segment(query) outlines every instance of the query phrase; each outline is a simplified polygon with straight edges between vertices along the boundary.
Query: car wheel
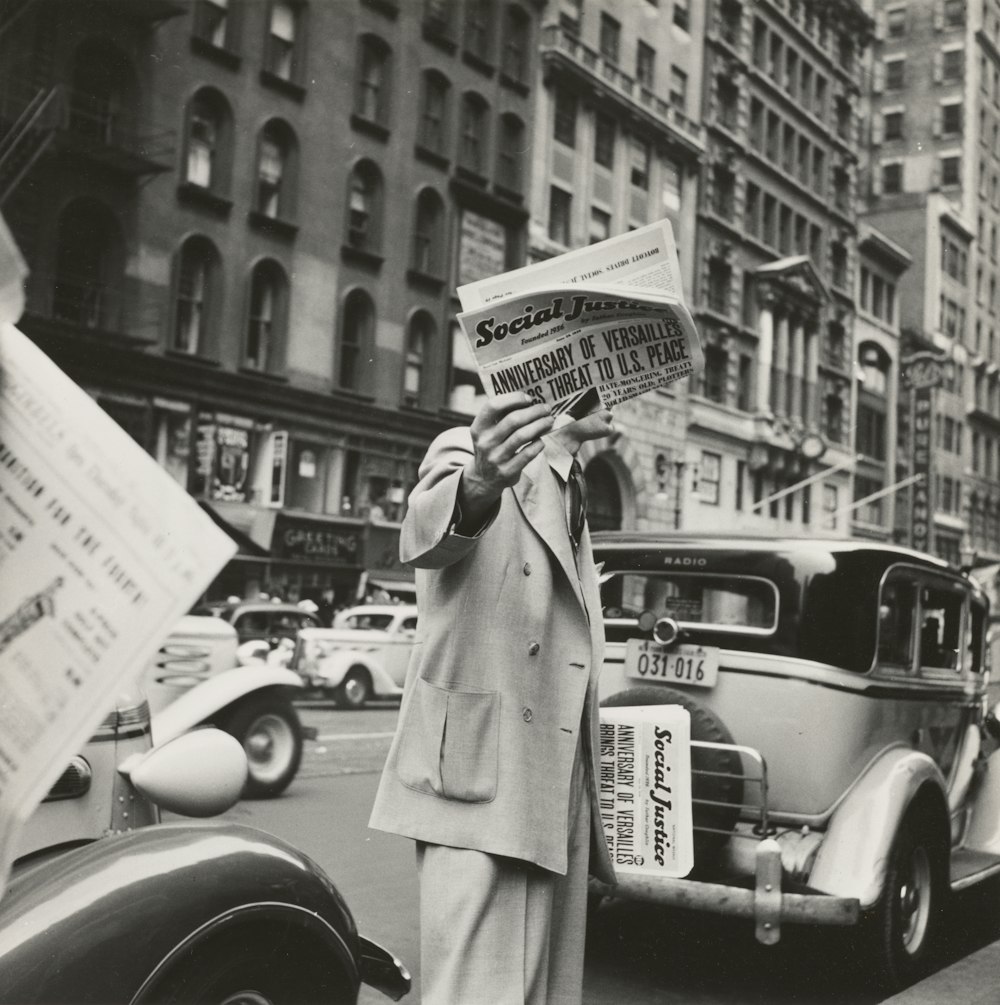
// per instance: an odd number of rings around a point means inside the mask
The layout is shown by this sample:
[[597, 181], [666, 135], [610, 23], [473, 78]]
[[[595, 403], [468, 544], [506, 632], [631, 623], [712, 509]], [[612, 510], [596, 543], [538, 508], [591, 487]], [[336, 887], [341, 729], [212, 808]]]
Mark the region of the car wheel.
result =
[[944, 871], [945, 855], [942, 843], [925, 814], [910, 814], [902, 822], [891, 849], [884, 887], [878, 901], [866, 921], [866, 933], [878, 981], [886, 991], [896, 991], [912, 983], [927, 971], [936, 939], [938, 924], [943, 912], [945, 893]]
[[335, 692], [335, 699], [338, 705], [351, 709], [359, 709], [364, 706], [371, 693], [371, 681], [367, 670], [361, 667], [352, 667], [348, 672]]
[[250, 696], [238, 704], [221, 726], [241, 743], [246, 753], [248, 764], [248, 779], [243, 795], [249, 798], [268, 798], [276, 796], [286, 789], [296, 774], [301, 760], [303, 748], [302, 727], [297, 713], [289, 700], [282, 696], [264, 693]]
[[[692, 811], [694, 831], [694, 876], [711, 871], [737, 823], [743, 798], [743, 771], [740, 755], [734, 751], [692, 747], [691, 756], [692, 780]], [[691, 740], [730, 745], [735, 744], [732, 735], [718, 716], [686, 693], [667, 687], [639, 686], [614, 694], [601, 702], [602, 707], [621, 707], [642, 705], [677, 704], [687, 709], [691, 718]]]
[[284, 939], [279, 946], [269, 945], [253, 935], [236, 931], [226, 936], [212, 939], [193, 950], [181, 961], [174, 964], [139, 1001], [144, 1005], [301, 1005], [306, 1002], [324, 1001], [341, 1005], [354, 1005], [357, 999], [357, 988], [353, 979], [336, 964], [324, 962], [330, 957], [317, 946], [292, 946]]

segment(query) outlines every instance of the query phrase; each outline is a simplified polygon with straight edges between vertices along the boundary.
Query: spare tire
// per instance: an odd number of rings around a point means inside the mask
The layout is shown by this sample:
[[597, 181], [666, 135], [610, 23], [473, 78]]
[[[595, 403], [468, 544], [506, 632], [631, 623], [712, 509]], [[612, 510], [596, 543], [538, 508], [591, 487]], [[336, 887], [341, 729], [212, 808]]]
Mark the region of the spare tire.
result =
[[[735, 751], [692, 747], [691, 755], [694, 840], [694, 874], [703, 875], [714, 867], [738, 821], [743, 797], [743, 769], [740, 755]], [[601, 702], [601, 707], [624, 707], [646, 705], [673, 704], [683, 706], [690, 714], [692, 740], [731, 745], [735, 742], [724, 723], [714, 712], [702, 705], [687, 693], [666, 686], [639, 686], [616, 693]]]

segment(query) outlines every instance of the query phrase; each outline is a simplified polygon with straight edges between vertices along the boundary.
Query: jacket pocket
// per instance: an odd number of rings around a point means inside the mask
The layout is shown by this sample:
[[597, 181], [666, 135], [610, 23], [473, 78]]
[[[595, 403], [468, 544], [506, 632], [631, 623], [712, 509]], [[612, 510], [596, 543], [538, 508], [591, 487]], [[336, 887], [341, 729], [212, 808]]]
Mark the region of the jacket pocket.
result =
[[496, 692], [475, 692], [439, 686], [417, 677], [397, 753], [397, 771], [401, 782], [409, 788], [464, 802], [483, 802], [492, 800], [496, 796], [498, 765], [500, 695]]

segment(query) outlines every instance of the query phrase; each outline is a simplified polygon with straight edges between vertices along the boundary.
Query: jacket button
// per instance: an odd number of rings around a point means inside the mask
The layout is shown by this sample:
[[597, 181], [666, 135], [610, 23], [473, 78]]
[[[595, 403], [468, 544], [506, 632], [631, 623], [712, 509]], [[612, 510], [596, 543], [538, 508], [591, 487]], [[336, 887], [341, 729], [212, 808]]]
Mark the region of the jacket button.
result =
[[523, 568], [523, 574], [530, 577], [532, 570], [531, 566], [529, 562], [525, 562]]
[[531, 709], [526, 707], [523, 710], [522, 714], [523, 720], [527, 723], [532, 721], [533, 714]]
[[528, 646], [528, 653], [533, 656], [538, 654], [540, 650], [540, 644], [536, 641], [531, 641]]

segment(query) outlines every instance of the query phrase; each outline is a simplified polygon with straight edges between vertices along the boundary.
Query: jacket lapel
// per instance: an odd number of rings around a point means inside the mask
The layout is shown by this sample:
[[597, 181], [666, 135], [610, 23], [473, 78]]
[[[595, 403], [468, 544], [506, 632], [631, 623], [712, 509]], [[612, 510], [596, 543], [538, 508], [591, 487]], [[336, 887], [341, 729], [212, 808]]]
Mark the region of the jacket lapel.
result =
[[586, 610], [572, 545], [566, 525], [564, 503], [561, 486], [544, 453], [535, 459], [526, 467], [514, 489], [514, 494], [527, 521], [558, 560], [573, 588], [579, 602]]

